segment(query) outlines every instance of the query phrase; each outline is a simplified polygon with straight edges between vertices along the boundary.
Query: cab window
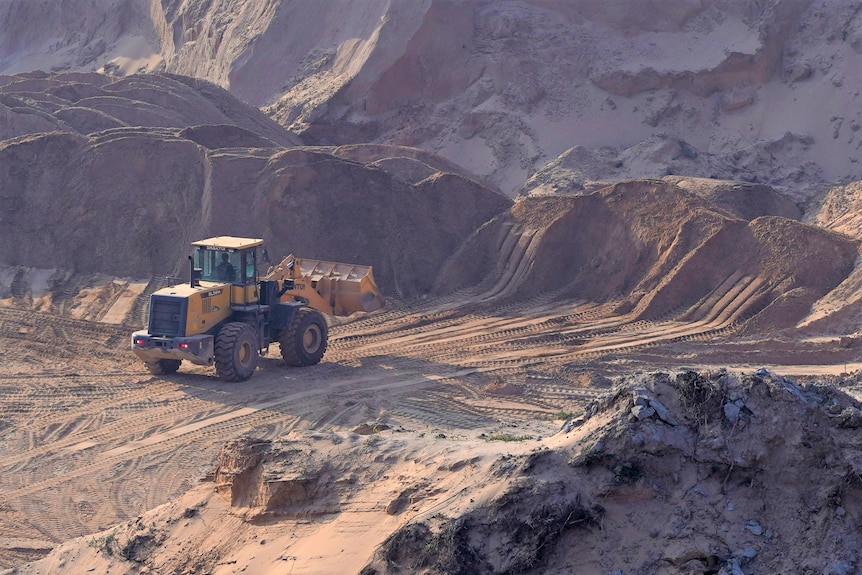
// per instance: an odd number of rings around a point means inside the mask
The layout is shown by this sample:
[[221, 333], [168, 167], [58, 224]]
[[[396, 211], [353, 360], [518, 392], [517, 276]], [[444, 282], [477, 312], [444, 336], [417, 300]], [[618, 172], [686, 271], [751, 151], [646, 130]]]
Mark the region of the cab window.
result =
[[242, 282], [246, 285], [254, 284], [257, 280], [256, 265], [257, 249], [252, 249], [242, 253]]
[[201, 279], [207, 281], [230, 283], [234, 283], [239, 280], [240, 260], [240, 253], [233, 250], [220, 250], [201, 247], [197, 247], [195, 253], [195, 264], [202, 272]]

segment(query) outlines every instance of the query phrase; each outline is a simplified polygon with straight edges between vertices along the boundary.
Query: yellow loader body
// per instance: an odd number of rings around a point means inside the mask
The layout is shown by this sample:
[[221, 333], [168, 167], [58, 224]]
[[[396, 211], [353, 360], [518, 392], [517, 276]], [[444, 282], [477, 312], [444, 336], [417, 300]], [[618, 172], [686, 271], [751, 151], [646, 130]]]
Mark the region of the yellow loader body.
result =
[[151, 295], [148, 329], [133, 333], [131, 348], [153, 374], [174, 373], [183, 360], [200, 365], [215, 365], [219, 375], [231, 381], [247, 379], [256, 368], [258, 354], [266, 354], [270, 342], [279, 342], [286, 363], [299, 366], [312, 365], [320, 361], [327, 346], [328, 326], [322, 315], [342, 316], [381, 309], [385, 302], [375, 283], [371, 266], [298, 258], [290, 254], [261, 277], [257, 273], [259, 261], [266, 258], [262, 239], [221, 236], [193, 243], [196, 252], [190, 258], [191, 282], [161, 289]]

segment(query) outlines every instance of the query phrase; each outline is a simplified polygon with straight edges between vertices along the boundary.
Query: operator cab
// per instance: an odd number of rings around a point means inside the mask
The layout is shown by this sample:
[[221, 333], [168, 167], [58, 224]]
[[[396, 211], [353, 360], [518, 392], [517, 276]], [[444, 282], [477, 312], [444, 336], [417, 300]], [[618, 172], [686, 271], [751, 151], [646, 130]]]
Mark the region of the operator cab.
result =
[[242, 286], [254, 285], [257, 280], [257, 263], [262, 254], [263, 239], [241, 238], [225, 236], [220, 236], [200, 241], [193, 242], [194, 252], [192, 258], [193, 276], [203, 281], [218, 283], [228, 283], [233, 285]]

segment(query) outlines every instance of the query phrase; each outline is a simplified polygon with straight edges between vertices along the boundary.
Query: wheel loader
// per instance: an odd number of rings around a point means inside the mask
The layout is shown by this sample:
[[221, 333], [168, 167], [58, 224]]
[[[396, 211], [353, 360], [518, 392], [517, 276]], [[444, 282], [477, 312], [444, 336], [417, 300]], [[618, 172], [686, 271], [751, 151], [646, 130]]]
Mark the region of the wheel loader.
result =
[[258, 277], [258, 268], [268, 261], [262, 239], [219, 236], [192, 243], [194, 253], [189, 257], [190, 282], [157, 290], [151, 295], [148, 327], [132, 334], [132, 349], [152, 374], [162, 375], [176, 372], [183, 361], [206, 366], [214, 365], [218, 376], [228, 381], [244, 381], [256, 370], [259, 356], [267, 353], [271, 343], [278, 342], [284, 362], [293, 366], [310, 366], [320, 362], [328, 346], [328, 325], [324, 315], [343, 316], [360, 311], [371, 312], [383, 307], [384, 301], [374, 281], [371, 267], [359, 265], [304, 259], [289, 255], [276, 265], [269, 267], [265, 275]]

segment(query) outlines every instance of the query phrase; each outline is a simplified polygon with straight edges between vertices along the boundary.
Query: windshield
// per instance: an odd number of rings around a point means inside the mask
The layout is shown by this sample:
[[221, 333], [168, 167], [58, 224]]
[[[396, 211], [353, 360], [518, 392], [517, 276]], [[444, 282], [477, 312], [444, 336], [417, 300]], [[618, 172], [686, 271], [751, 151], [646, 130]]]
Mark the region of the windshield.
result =
[[256, 268], [257, 248], [248, 248], [241, 250], [226, 248], [206, 247], [200, 246], [195, 248], [194, 259], [194, 266], [201, 271], [201, 280], [206, 281], [225, 283], [230, 283], [238, 285], [250, 285], [255, 283], [257, 278]]

